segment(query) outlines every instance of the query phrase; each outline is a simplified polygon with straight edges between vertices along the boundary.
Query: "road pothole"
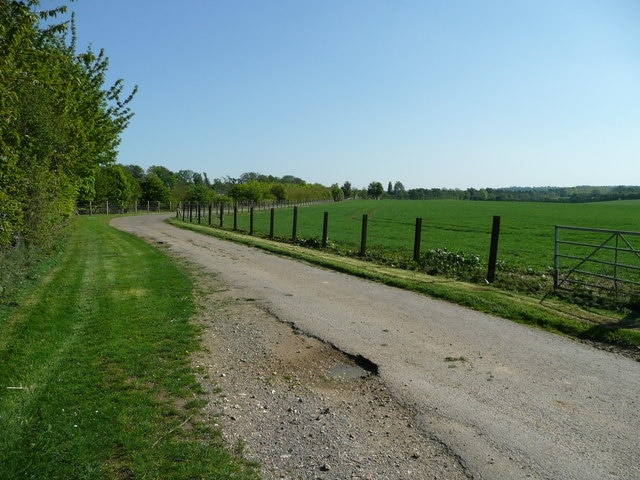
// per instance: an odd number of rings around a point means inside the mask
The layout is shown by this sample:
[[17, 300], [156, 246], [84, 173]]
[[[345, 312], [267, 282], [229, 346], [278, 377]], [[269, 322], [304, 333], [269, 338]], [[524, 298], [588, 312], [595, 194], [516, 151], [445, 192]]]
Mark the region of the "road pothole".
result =
[[344, 381], [350, 381], [362, 379], [368, 377], [372, 373], [358, 365], [340, 363], [331, 367], [326, 373], [327, 378]]

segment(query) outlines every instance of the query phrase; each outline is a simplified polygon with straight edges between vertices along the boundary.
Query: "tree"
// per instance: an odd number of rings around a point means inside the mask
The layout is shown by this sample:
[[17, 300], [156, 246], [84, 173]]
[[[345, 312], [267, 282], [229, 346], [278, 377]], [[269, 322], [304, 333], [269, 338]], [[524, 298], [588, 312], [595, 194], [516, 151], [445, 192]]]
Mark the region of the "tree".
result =
[[284, 185], [280, 183], [275, 183], [277, 184], [272, 185], [269, 190], [272, 195], [274, 196], [277, 201], [281, 202], [285, 200], [286, 200], [286, 191]]
[[229, 196], [233, 198], [235, 202], [259, 202], [262, 198], [262, 190], [258, 181], [251, 180], [246, 183], [240, 183], [232, 186], [228, 193]]
[[398, 198], [406, 198], [406, 191], [404, 186], [400, 181], [396, 181], [394, 184], [393, 189], [393, 195], [397, 197]]
[[352, 194], [352, 187], [350, 182], [346, 180], [341, 188], [344, 194], [344, 198], [351, 198]]
[[389, 181], [387, 190], [387, 194], [389, 195], [393, 195], [394, 193], [394, 191], [392, 187], [392, 183], [393, 182]]
[[95, 201], [101, 203], [108, 203], [124, 211], [130, 203], [136, 200], [139, 189], [137, 182], [126, 168], [120, 165], [109, 165], [100, 168], [97, 173], [95, 179], [95, 190], [96, 192]]
[[203, 204], [208, 204], [213, 200], [214, 192], [204, 184], [194, 185], [189, 186], [185, 200], [191, 202], [195, 202]]
[[339, 201], [344, 200], [344, 194], [343, 190], [339, 187], [337, 183], [336, 183], [331, 186], [331, 194], [334, 201]]
[[367, 192], [368, 196], [378, 199], [379, 199], [383, 192], [384, 192], [384, 188], [380, 182], [371, 182], [367, 188]]
[[164, 184], [168, 189], [172, 189], [176, 184], [178, 182], [177, 175], [165, 167], [161, 166], [152, 166], [147, 169], [147, 174], [153, 174], [157, 176]]
[[141, 167], [137, 165], [126, 165], [125, 168], [130, 171], [130, 172], [135, 179], [139, 181], [143, 179], [145, 175], [144, 169]]
[[140, 182], [140, 186], [142, 191], [141, 198], [141, 202], [168, 202], [171, 196], [171, 192], [164, 182], [154, 173], [149, 173]]

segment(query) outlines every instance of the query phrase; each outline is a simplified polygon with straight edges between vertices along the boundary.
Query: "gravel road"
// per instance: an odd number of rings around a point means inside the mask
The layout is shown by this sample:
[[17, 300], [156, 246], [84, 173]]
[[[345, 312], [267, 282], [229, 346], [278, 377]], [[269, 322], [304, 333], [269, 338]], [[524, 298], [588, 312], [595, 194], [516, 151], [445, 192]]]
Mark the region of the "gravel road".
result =
[[[297, 474], [291, 461], [287, 471], [272, 466], [266, 473], [275, 478], [348, 478], [412, 478], [543, 479], [640, 479], [640, 363], [587, 345], [419, 295], [293, 261], [246, 247], [175, 228], [163, 221], [166, 215], [115, 218], [112, 225], [159, 244], [198, 267], [202, 275], [216, 279], [202, 295], [231, 309], [225, 319], [220, 311], [210, 333], [230, 349], [251, 358], [236, 358], [236, 365], [286, 361], [287, 353], [275, 354], [273, 343], [261, 325], [259, 312], [266, 313], [306, 334], [305, 339], [324, 342], [350, 355], [364, 357], [377, 366], [377, 377], [357, 385], [364, 398], [384, 398], [377, 402], [395, 414], [383, 429], [391, 444], [413, 430], [416, 436], [404, 449], [419, 441], [429, 452], [406, 452], [394, 473], [388, 466], [376, 468], [379, 457], [366, 458], [365, 447], [354, 464], [360, 465], [346, 476], [328, 460], [323, 464], [316, 454], [313, 475], [300, 463]], [[292, 386], [304, 390], [304, 375], [297, 382], [281, 383], [270, 395], [276, 397], [281, 386], [289, 385], [279, 403], [289, 404], [287, 413], [300, 412], [295, 402], [305, 406], [306, 423], [317, 423], [331, 412], [331, 406], [315, 412], [330, 396], [335, 406], [342, 405], [336, 395], [315, 396], [308, 407]], [[234, 388], [214, 360], [199, 359], [220, 377], [223, 390]], [[233, 398], [248, 397], [244, 409], [259, 402], [261, 392], [236, 392]], [[244, 348], [223, 339], [235, 330], [246, 340]], [[374, 425], [375, 412], [360, 408], [356, 414], [370, 416], [359, 421]], [[364, 442], [362, 433], [345, 437], [344, 444]], [[283, 427], [282, 416], [272, 419], [271, 432]], [[338, 408], [338, 412], [354, 410], [357, 399]], [[284, 343], [299, 352], [306, 350], [290, 340]], [[332, 438], [331, 428], [326, 427], [317, 435]], [[253, 320], [239, 320], [239, 307]], [[338, 451], [327, 459], [340, 458], [340, 446]], [[294, 455], [280, 452], [284, 460]], [[422, 462], [411, 470], [410, 462]], [[250, 334], [256, 339], [252, 350]], [[248, 429], [258, 424], [250, 421]]]

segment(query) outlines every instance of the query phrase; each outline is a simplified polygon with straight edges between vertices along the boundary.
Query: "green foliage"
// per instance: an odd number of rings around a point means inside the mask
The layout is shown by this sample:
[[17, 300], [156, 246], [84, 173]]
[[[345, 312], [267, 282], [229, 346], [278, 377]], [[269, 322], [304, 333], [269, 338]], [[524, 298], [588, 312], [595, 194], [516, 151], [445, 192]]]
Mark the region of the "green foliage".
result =
[[367, 188], [367, 192], [368, 196], [374, 198], [378, 198], [383, 194], [384, 190], [383, 185], [379, 182], [371, 182]]
[[286, 200], [286, 191], [284, 185], [279, 183], [275, 183], [277, 184], [273, 184], [269, 189], [269, 192], [275, 199], [276, 200], [280, 202]]
[[109, 202], [109, 204], [124, 210], [132, 203], [136, 201], [140, 196], [140, 186], [129, 170], [121, 165], [108, 165], [98, 169], [95, 180], [95, 201], [102, 203]]
[[164, 184], [168, 189], [172, 189], [178, 182], [177, 175], [165, 167], [161, 166], [152, 166], [147, 170], [147, 174], [152, 174], [158, 177]]
[[187, 195], [185, 200], [189, 202], [194, 202], [203, 204], [207, 204], [211, 203], [215, 194], [210, 188], [203, 184], [196, 185], [194, 184], [189, 187], [187, 191]]
[[153, 173], [149, 173], [140, 180], [141, 196], [141, 202], [151, 202], [155, 201], [164, 202], [168, 202], [171, 196], [171, 192], [169, 188], [157, 174]]
[[334, 201], [339, 201], [344, 200], [345, 195], [343, 190], [339, 187], [337, 183], [336, 183], [331, 186], [331, 194]]
[[126, 98], [122, 98], [123, 84], [120, 79], [110, 88], [103, 87], [108, 61], [103, 51], [96, 54], [90, 50], [79, 54], [75, 52], [74, 38], [67, 46], [68, 28], [74, 29], [74, 21], [52, 24], [50, 20], [66, 12], [65, 6], [36, 12], [40, 3], [35, 0], [25, 2], [3, 0], [0, 10], [0, 116], [3, 120], [0, 127], [0, 247], [7, 247], [21, 240], [35, 244], [47, 241], [51, 235], [73, 211], [76, 197], [91, 198], [97, 166], [114, 162], [120, 133], [127, 127], [132, 115], [128, 105], [135, 91]]
[[233, 185], [229, 190], [228, 195], [233, 198], [235, 202], [259, 202], [263, 197], [263, 189], [260, 183], [255, 180], [250, 180], [250, 182]]
[[344, 198], [351, 198], [352, 194], [352, 186], [350, 182], [346, 181], [342, 186], [341, 188], [344, 194]]

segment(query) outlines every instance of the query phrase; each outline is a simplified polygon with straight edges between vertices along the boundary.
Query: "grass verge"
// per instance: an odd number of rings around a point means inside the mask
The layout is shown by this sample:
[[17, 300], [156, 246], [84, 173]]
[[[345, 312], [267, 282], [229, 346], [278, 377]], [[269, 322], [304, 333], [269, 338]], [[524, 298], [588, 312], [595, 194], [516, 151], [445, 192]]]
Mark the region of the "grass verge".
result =
[[199, 348], [199, 330], [189, 321], [194, 309], [191, 278], [160, 251], [132, 236], [109, 227], [105, 217], [83, 217], [74, 221], [64, 245], [55, 256], [43, 264], [0, 311], [0, 478], [57, 478], [92, 479], [165, 478], [258, 479], [257, 469], [225, 450], [219, 431], [198, 420], [205, 394], [195, 379], [189, 359], [190, 352]]
[[281, 243], [260, 237], [247, 235], [227, 230], [189, 223], [173, 218], [168, 221], [179, 227], [251, 246], [339, 271], [459, 304], [480, 311], [550, 331], [567, 335], [577, 338], [615, 346], [629, 350], [636, 358], [640, 358], [640, 317], [636, 314], [599, 310], [587, 310], [553, 298], [537, 298], [502, 290], [490, 285], [482, 286], [427, 275], [419, 272], [390, 267], [354, 258], [340, 256], [320, 250], [306, 248], [291, 244]]

